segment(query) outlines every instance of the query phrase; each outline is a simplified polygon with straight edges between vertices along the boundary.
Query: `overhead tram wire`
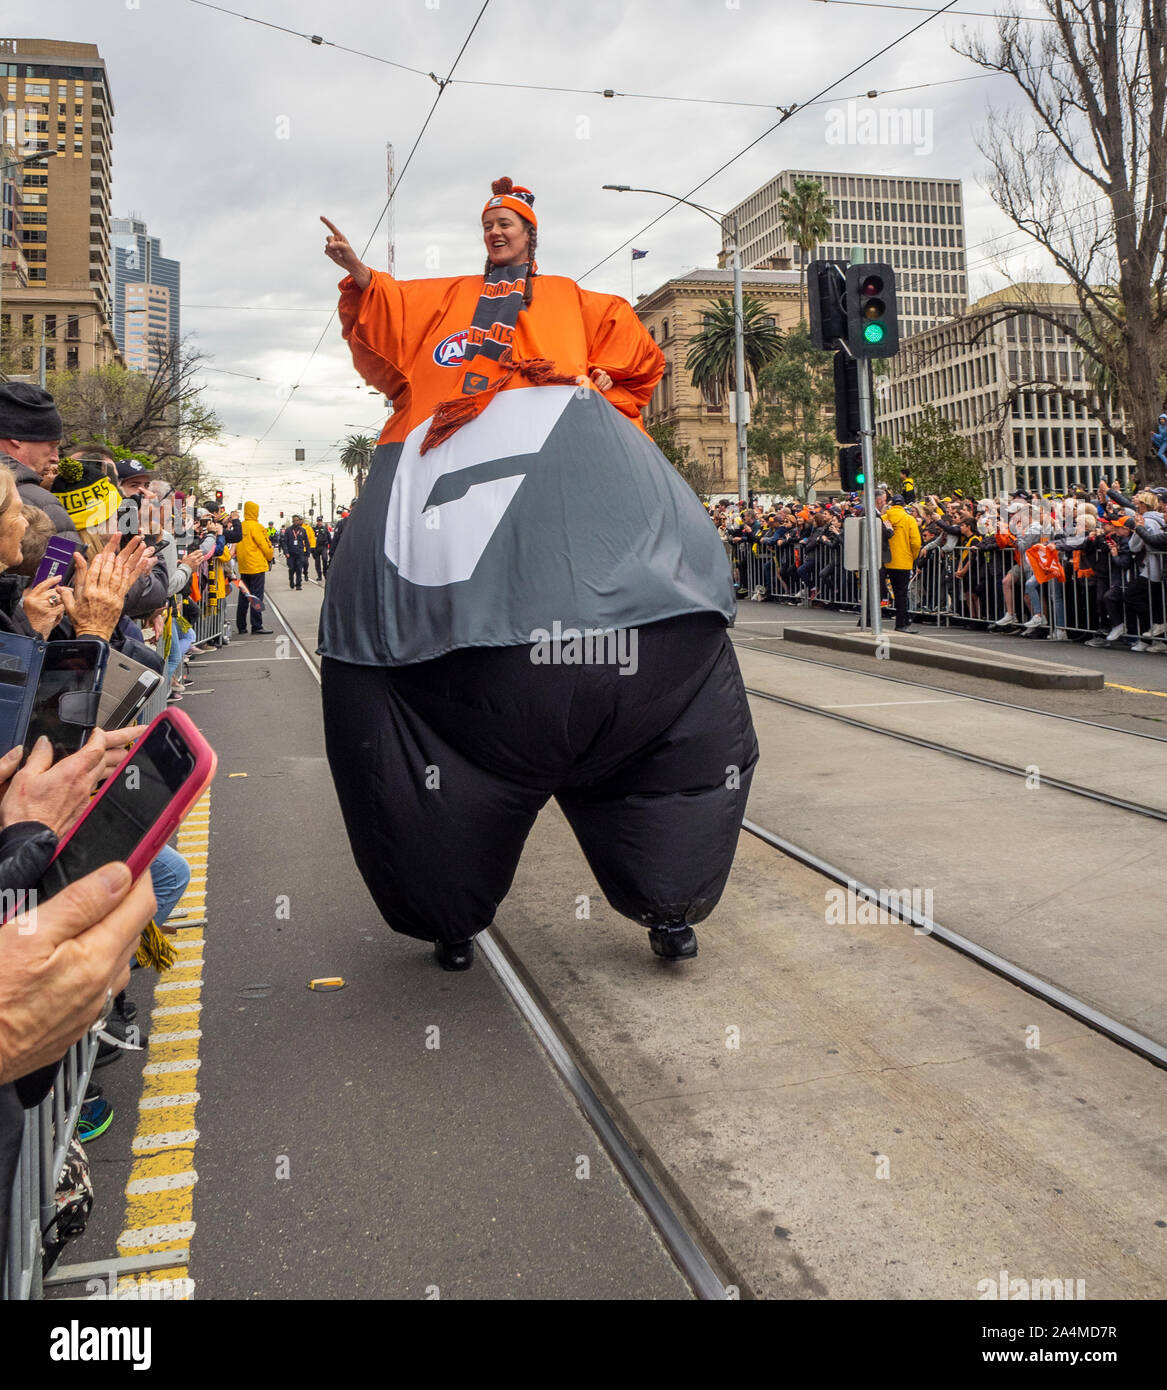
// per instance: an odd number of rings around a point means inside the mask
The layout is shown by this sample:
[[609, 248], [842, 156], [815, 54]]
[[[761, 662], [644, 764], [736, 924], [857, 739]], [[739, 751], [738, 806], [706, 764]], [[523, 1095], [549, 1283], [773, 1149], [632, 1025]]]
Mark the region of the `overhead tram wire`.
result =
[[319, 35], [305, 33], [262, 19], [228, 9], [205, 0], [190, 0], [190, 3], [213, 10], [294, 36], [302, 38], [318, 46], [327, 46], [425, 77], [438, 81], [433, 73], [338, 44]]
[[[467, 86], [471, 85], [513, 90], [596, 96], [608, 99], [622, 99], [717, 105], [770, 110], [783, 109], [772, 103], [729, 99], [619, 91], [611, 88], [577, 88], [546, 84], [524, 83], [464, 78], [453, 81], [448, 77], [446, 85]], [[326, 46], [379, 63], [393, 66], [442, 84], [435, 73], [406, 65], [369, 52], [338, 44], [319, 35], [313, 35], [215, 5], [206, 0], [189, 0], [195, 4], [307, 40], [321, 46]], [[980, 80], [999, 74], [983, 73], [963, 77], [916, 84], [878, 92], [881, 96], [921, 90], [954, 82]], [[841, 100], [867, 98], [870, 93], [856, 93], [854, 98], [837, 98]], [[817, 104], [817, 100], [802, 104], [806, 106]]]
[[[457, 54], [446, 78], [440, 82], [438, 91], [398, 176], [391, 189], [375, 225], [360, 253], [363, 257], [374, 239], [396, 192], [404, 178], [450, 80], [492, 0], [485, 0]], [[334, 307], [323, 329], [288, 396], [271, 424], [257, 442], [256, 449], [261, 444], [278, 422], [302, 381], [304, 375], [330, 330], [336, 311]], [[193, 0], [195, 4], [205, 0]]]
[[[928, 14], [926, 18], [821, 90], [806, 102], [785, 108], [780, 120], [763, 132], [686, 193], [684, 199], [690, 198], [776, 130], [805, 106], [814, 104], [849, 78], [901, 43], [940, 15], [952, 9], [958, 0], [949, 0], [944, 6]], [[575, 277], [579, 283], [599, 269], [621, 251], [641, 238], [648, 230], [682, 204], [680, 198], [580, 276]]]

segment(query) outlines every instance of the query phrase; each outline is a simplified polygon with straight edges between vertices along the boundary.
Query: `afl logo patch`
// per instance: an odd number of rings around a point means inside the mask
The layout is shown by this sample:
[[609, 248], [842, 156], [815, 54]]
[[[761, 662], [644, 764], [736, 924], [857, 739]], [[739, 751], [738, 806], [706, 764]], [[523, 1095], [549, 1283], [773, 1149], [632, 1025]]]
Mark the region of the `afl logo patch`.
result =
[[463, 361], [466, 342], [468, 335], [468, 330], [461, 330], [446, 337], [435, 348], [433, 354], [434, 361], [440, 366], [459, 366]]
[[494, 196], [486, 204], [487, 207], [494, 207], [502, 205], [503, 200], [501, 196]]

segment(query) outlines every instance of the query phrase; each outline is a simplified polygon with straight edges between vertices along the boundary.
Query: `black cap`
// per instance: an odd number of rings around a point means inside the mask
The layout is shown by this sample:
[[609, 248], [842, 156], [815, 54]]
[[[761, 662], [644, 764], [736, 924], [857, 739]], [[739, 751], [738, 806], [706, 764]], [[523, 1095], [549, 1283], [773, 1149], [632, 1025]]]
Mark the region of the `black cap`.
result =
[[51, 395], [40, 387], [29, 383], [17, 382], [0, 384], [0, 437], [23, 442], [58, 442], [63, 434], [62, 420]]
[[146, 467], [138, 459], [117, 460], [116, 467], [118, 479], [123, 480], [141, 475], [152, 476], [155, 470]]
[[903, 495], [898, 493], [892, 496], [891, 501], [892, 505], [904, 505], [905, 499]]

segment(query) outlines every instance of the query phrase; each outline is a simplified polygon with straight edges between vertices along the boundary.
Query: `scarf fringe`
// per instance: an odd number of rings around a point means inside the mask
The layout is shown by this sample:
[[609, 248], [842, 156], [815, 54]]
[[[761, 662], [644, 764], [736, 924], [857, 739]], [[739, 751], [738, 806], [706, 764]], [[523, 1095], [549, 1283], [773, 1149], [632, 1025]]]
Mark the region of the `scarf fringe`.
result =
[[472, 396], [464, 396], [443, 402], [435, 410], [430, 426], [419, 450], [422, 455], [444, 442], [465, 424], [479, 415], [501, 387], [517, 372], [536, 386], [551, 385], [578, 385], [582, 379], [579, 375], [556, 373], [553, 360], [533, 359], [512, 360], [505, 365], [503, 375], [484, 391]]
[[139, 947], [136, 953], [136, 961], [142, 968], [150, 967], [162, 972], [172, 967], [177, 959], [177, 953], [172, 945], [152, 919], [141, 935]]

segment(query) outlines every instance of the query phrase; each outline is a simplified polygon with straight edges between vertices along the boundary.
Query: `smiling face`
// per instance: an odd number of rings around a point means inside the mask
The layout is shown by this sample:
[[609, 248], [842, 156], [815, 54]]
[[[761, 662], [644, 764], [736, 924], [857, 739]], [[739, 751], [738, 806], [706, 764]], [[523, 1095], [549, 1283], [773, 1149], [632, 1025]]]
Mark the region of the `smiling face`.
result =
[[496, 266], [520, 264], [528, 259], [528, 223], [516, 213], [506, 208], [488, 209], [482, 220], [484, 241], [489, 259]]

